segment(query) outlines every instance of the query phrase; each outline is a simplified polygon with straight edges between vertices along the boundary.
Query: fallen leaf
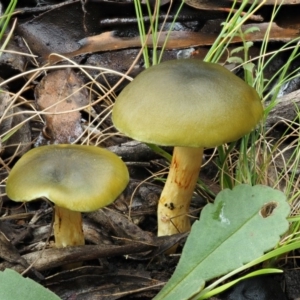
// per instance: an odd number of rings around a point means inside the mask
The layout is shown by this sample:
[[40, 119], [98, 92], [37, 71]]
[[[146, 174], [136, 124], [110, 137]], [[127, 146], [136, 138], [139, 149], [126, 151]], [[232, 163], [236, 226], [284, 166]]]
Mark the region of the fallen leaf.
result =
[[[70, 58], [79, 55], [87, 53], [110, 51], [128, 48], [139, 47], [141, 44], [139, 36], [130, 38], [117, 37], [112, 30], [98, 35], [82, 39], [78, 43], [82, 46], [77, 50], [69, 53], [65, 53], [62, 55]], [[211, 34], [199, 32], [173, 31], [171, 32], [160, 32], [158, 40], [158, 47], [162, 47], [168, 35], [168, 40], [165, 49], [169, 50], [212, 45], [219, 34]], [[265, 34], [270, 30], [269, 35], [269, 41], [278, 41], [287, 42], [299, 36], [299, 29], [295, 28], [294, 29], [288, 28], [285, 29], [280, 27], [275, 23], [269, 24], [269, 23], [254, 24], [259, 28], [259, 31], [252, 32], [246, 35], [246, 41], [261, 41], [265, 38]], [[54, 55], [50, 55], [49, 59], [52, 64], [63, 59]], [[231, 43], [238, 43], [242, 41], [240, 37], [236, 36], [231, 41]], [[242, 30], [244, 31], [255, 25], [253, 24], [249, 24], [242, 26]], [[152, 46], [152, 38], [150, 34], [147, 43], [148, 48]]]
[[28, 120], [25, 114], [23, 113], [21, 108], [17, 107], [11, 106], [11, 99], [9, 94], [6, 90], [2, 89], [0, 92], [0, 122], [1, 148], [6, 154], [20, 156], [26, 152], [30, 148], [31, 142], [31, 133]]
[[31, 131], [28, 119], [21, 109], [17, 107], [13, 107], [13, 112], [14, 112], [11, 125], [12, 130], [12, 134], [4, 144], [5, 146], [4, 150], [6, 154], [12, 155], [21, 156], [30, 149], [32, 143], [31, 140]]
[[[228, 2], [224, 1], [217, 1], [197, 0], [185, 0], [185, 4], [194, 8], [202, 10], [215, 11], [230, 13], [236, 13], [238, 9], [235, 9], [231, 8], [232, 4]], [[254, 21], [261, 22], [263, 21], [263, 17], [259, 15], [251, 14], [248, 18], [248, 20]], [[241, 16], [246, 14], [243, 12], [241, 12]]]
[[46, 121], [46, 126], [44, 131], [51, 143], [72, 143], [82, 134], [82, 128], [80, 122], [81, 118], [80, 109], [81, 108], [88, 104], [88, 94], [86, 89], [82, 87], [83, 83], [78, 77], [75, 72], [70, 69], [65, 69], [63, 70], [58, 70], [50, 73], [44, 77], [36, 88], [35, 91], [36, 104], [39, 110], [46, 113], [44, 116]]
[[[299, 4], [300, 2], [300, 0], [284, 0], [282, 4], [284, 5], [288, 5]], [[265, 0], [264, 6], [265, 5], [279, 5], [281, 1], [275, 0]], [[253, 4], [255, 0], [248, 0], [249, 5], [250, 4]], [[237, 0], [237, 2], [243, 2], [243, 0]], [[229, 0], [232, 2], [235, 0]]]

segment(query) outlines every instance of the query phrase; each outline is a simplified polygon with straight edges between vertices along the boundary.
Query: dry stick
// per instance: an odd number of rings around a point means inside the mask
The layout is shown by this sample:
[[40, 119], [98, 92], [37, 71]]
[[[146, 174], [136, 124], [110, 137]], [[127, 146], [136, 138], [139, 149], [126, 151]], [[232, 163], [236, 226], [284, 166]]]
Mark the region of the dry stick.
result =
[[[155, 245], [151, 245], [144, 243], [140, 243], [136, 242], [122, 246], [100, 245], [90, 245], [48, 249], [31, 253], [26, 254], [21, 257], [31, 265], [34, 261], [34, 268], [39, 271], [44, 271], [50, 268], [58, 267], [63, 265], [80, 261], [84, 261], [91, 260], [98, 258], [118, 256], [121, 255], [138, 253], [147, 251], [155, 249], [157, 247]], [[20, 265], [16, 265], [9, 262], [5, 262], [0, 265], [0, 270], [4, 270], [6, 268], [12, 268], [21, 273], [25, 268]]]
[[109, 150], [113, 152], [119, 156], [125, 161], [128, 162], [128, 161], [133, 162], [143, 162], [151, 160], [162, 157], [157, 154], [144, 143], [137, 141], [130, 141], [121, 144], [108, 147], [106, 148]]
[[[24, 270], [23, 270], [21, 274], [24, 275], [29, 271], [33, 269], [35, 270], [35, 269], [34, 265], [37, 260], [40, 259], [41, 256], [44, 252], [45, 251], [50, 239], [53, 226], [54, 222], [54, 218], [53, 216], [50, 226], [50, 230], [43, 247], [41, 251], [39, 251], [39, 255], [36, 256], [34, 260], [32, 260], [28, 267]], [[51, 207], [51, 209], [54, 213], [54, 208], [51, 202], [46, 198], [45, 197], [45, 201], [48, 202]]]
[[43, 12], [51, 10], [62, 7], [66, 5], [75, 3], [80, 2], [82, 1], [80, 0], [69, 0], [58, 4], [48, 5], [37, 7], [30, 8], [26, 7], [17, 9], [14, 13], [15, 14], [33, 13]]
[[277, 99], [277, 103], [273, 110], [269, 113], [266, 123], [267, 126], [271, 126], [284, 119], [292, 121], [293, 120], [297, 117], [297, 111], [296, 107], [300, 108], [300, 90], [296, 90]]
[[[3, 232], [0, 232], [0, 257], [5, 260], [6, 260], [8, 264], [12, 264], [13, 265], [18, 264], [22, 269], [29, 268], [29, 265], [27, 261], [22, 257], [20, 255], [18, 251], [12, 244], [8, 238], [7, 238]], [[43, 275], [38, 272], [35, 268], [31, 268], [32, 273], [40, 280], [44, 279]]]

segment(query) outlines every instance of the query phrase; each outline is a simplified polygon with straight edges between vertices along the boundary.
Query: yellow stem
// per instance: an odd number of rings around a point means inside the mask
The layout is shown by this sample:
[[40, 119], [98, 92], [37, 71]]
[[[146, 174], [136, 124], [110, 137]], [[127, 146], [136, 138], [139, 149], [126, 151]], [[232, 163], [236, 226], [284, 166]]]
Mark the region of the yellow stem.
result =
[[55, 242], [56, 248], [60, 248], [69, 246], [84, 245], [85, 243], [82, 226], [82, 221], [81, 212], [72, 211], [68, 209], [60, 207], [56, 205], [55, 208], [54, 232]]
[[195, 188], [201, 167], [203, 152], [203, 148], [175, 147], [174, 150], [171, 164], [169, 174], [160, 198], [158, 205], [158, 211], [157, 215], [158, 219], [158, 236], [171, 235], [178, 233], [189, 231], [191, 226], [189, 216], [188, 216], [191, 198]]

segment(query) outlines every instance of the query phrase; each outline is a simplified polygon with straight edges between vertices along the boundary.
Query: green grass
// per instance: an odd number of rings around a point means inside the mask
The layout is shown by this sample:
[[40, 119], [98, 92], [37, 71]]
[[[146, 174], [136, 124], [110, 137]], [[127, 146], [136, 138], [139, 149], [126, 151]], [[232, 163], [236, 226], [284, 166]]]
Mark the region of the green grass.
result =
[[[1, 58], [3, 52], [6, 48], [12, 35], [13, 30], [14, 26], [12, 26], [12, 30], [5, 36], [5, 34], [7, 31], [9, 23], [12, 17], [14, 11], [17, 4], [17, 0], [11, 0], [7, 8], [4, 13], [0, 18], [0, 46], [1, 44], [0, 51], [0, 56]], [[9, 138], [13, 133], [11, 132], [2, 138], [0, 136], [0, 144]], [[0, 87], [0, 92], [1, 94], [2, 90]], [[1, 120], [2, 119], [0, 115], [0, 122]], [[4, 41], [3, 37], [5, 37]], [[15, 24], [16, 23], [12, 24], [15, 25]]]
[[0, 39], [1, 43], [0, 54], [1, 57], [2, 53], [2, 52], [6, 47], [10, 39], [11, 35], [11, 33], [7, 35], [7, 36], [3, 42], [2, 39], [4, 36], [5, 32], [6, 32], [10, 21], [14, 11], [17, 4], [17, 0], [11, 0], [8, 6], [3, 15], [3, 16], [0, 17]]
[[[164, 21], [161, 30], [159, 27], [160, 0], [155, 1], [155, 6], [151, 8], [149, 1], [146, 1], [147, 12], [150, 19], [150, 25], [147, 30], [143, 20], [144, 15], [143, 15], [141, 2], [138, 0], [134, 0], [134, 2], [138, 23], [139, 32], [143, 53], [144, 62], [146, 69], [152, 65], [156, 65], [161, 61], [162, 57], [167, 41], [168, 35], [163, 46], [159, 50], [158, 46], [158, 42], [160, 33], [163, 29], [165, 23]], [[181, 1], [181, 4], [170, 27], [169, 32], [171, 32], [177, 17], [181, 9], [184, 4], [184, 1]], [[149, 49], [146, 44], [148, 39], [152, 39], [152, 50]], [[169, 10], [170, 10], [172, 4], [172, 0], [170, 3]], [[151, 55], [151, 51], [152, 53], [152, 58]]]

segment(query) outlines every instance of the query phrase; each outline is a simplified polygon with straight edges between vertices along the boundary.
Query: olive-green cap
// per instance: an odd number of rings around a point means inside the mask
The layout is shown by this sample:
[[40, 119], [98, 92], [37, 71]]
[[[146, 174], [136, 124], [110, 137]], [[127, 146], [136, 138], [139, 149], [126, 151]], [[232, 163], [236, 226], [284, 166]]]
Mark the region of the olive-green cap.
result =
[[224, 67], [213, 63], [209, 63], [194, 59], [181, 59], [168, 61], [151, 67], [145, 70], [126, 86], [117, 98], [112, 113], [112, 119], [115, 126], [119, 131], [136, 140], [160, 145], [194, 147], [214, 147], [227, 142], [235, 141], [251, 131], [263, 116], [263, 107], [257, 91]]
[[41, 197], [45, 197], [60, 207], [66, 208], [73, 211], [86, 212], [93, 211], [108, 205], [114, 201], [125, 188], [129, 180], [129, 176], [127, 168], [123, 161], [115, 154], [107, 150], [94, 146], [61, 144], [59, 145], [53, 145], [43, 146], [30, 150], [19, 159], [12, 169], [7, 179], [6, 190], [8, 196], [11, 200], [18, 201], [30, 201]]

